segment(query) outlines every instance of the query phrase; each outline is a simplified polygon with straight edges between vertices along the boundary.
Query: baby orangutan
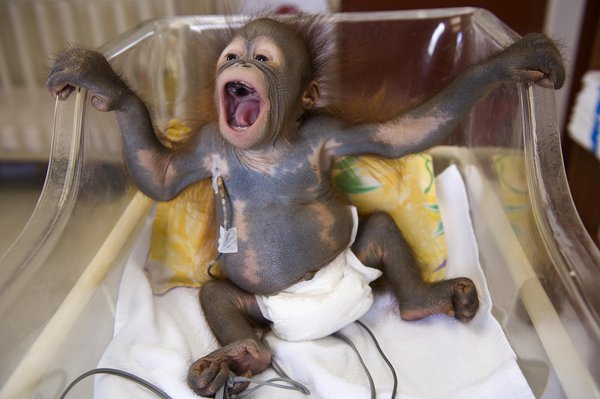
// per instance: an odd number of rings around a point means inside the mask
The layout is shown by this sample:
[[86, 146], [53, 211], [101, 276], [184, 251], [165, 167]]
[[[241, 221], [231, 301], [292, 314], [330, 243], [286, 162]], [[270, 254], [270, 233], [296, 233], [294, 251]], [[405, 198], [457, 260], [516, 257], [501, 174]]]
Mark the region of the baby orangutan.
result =
[[[138, 188], [156, 200], [170, 200], [191, 183], [210, 177], [223, 183], [231, 208], [228, 222], [237, 231], [237, 248], [222, 254], [220, 264], [228, 280], [212, 280], [201, 289], [200, 300], [206, 319], [222, 347], [196, 361], [189, 369], [188, 384], [198, 395], [211, 396], [224, 384], [231, 370], [238, 375], [255, 375], [270, 366], [271, 354], [255, 334], [255, 325], [269, 325], [283, 339], [298, 340], [325, 337], [362, 316], [373, 302], [369, 283], [384, 273], [399, 301], [401, 318], [411, 321], [442, 312], [466, 323], [473, 318], [478, 308], [478, 296], [472, 281], [464, 277], [433, 283], [425, 283], [407, 245], [392, 219], [385, 214], [375, 214], [358, 225], [352, 209], [337, 196], [329, 176], [332, 163], [341, 156], [368, 154], [396, 158], [427, 149], [451, 133], [466, 112], [502, 81], [535, 83], [560, 88], [565, 77], [560, 53], [545, 35], [528, 35], [503, 51], [468, 68], [445, 89], [419, 107], [379, 124], [349, 125], [325, 113], [306, 115], [320, 97], [320, 83], [314, 80], [309, 50], [301, 35], [289, 25], [261, 17], [242, 27], [222, 52], [217, 64], [215, 93], [219, 120], [207, 125], [181, 150], [171, 151], [158, 142], [146, 106], [115, 73], [101, 53], [75, 48], [60, 54], [50, 71], [47, 86], [54, 95], [66, 99], [77, 85], [92, 91], [92, 106], [102, 111], [114, 111], [122, 133], [127, 167]], [[323, 295], [311, 301], [310, 282], [323, 278], [333, 278], [335, 289], [356, 293], [353, 303], [340, 310], [336, 301]], [[326, 312], [332, 323], [316, 326], [320, 331], [296, 331], [311, 321], [304, 318], [312, 311]], [[299, 296], [306, 314], [292, 314], [279, 306], [291, 303]], [[218, 209], [217, 219], [223, 225], [226, 213]], [[232, 391], [241, 391], [247, 386], [239, 383]]]

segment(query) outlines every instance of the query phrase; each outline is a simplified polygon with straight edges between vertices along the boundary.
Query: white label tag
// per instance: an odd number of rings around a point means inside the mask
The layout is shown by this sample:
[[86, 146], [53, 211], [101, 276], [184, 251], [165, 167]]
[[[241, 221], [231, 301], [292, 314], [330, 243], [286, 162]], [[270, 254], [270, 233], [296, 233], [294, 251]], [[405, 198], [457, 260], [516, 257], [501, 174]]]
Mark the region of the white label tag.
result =
[[218, 251], [221, 253], [238, 253], [237, 236], [237, 228], [226, 229], [222, 226], [220, 226], [220, 232], [218, 242]]
[[220, 176], [220, 172], [218, 168], [214, 167], [212, 171], [212, 187], [214, 191], [215, 194], [218, 194], [218, 187], [217, 180]]

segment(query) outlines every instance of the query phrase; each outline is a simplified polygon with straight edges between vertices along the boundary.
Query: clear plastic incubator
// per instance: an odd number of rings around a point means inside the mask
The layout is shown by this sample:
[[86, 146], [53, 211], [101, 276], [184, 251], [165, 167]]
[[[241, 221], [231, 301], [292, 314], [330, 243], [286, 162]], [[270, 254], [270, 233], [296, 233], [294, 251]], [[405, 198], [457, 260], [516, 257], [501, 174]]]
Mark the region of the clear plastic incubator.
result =
[[[517, 364], [534, 396], [544, 398], [600, 398], [600, 253], [581, 224], [569, 194], [562, 158], [553, 91], [533, 86], [504, 83], [478, 104], [446, 142], [429, 151], [436, 175], [447, 165], [455, 165], [464, 180], [478, 257], [491, 298], [491, 311], [515, 354]], [[115, 311], [119, 301], [119, 282], [131, 250], [152, 213], [153, 202], [139, 193], [128, 179], [122, 158], [120, 135], [114, 116], [92, 109], [85, 90], [56, 105], [53, 143], [45, 186], [35, 210], [19, 238], [0, 259], [0, 338], [0, 398], [58, 398], [69, 382], [97, 365], [113, 335]], [[400, 111], [420, 103], [442, 88], [467, 65], [508, 45], [519, 36], [488, 12], [477, 8], [330, 15], [324, 19], [335, 25], [337, 53], [353, 57], [357, 65], [336, 71], [342, 96], [379, 96], [382, 83]], [[204, 36], [243, 23], [244, 17], [200, 16], [167, 18], [148, 22], [107, 44], [100, 49], [148, 104], [158, 128], [166, 127], [171, 119], [184, 120], [199, 105], [190, 100], [206, 83], [198, 72], [198, 45]], [[86, 379], [73, 397], [93, 397], [93, 379]]]

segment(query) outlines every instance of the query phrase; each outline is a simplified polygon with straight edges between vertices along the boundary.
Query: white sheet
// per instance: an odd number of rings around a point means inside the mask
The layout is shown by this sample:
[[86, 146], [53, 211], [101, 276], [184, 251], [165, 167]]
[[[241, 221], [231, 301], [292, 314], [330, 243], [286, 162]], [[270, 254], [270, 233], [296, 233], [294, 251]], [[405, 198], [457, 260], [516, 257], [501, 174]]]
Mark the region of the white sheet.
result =
[[[394, 365], [399, 379], [398, 398], [534, 398], [516, 362], [515, 356], [499, 325], [490, 313], [491, 301], [478, 260], [477, 248], [469, 216], [468, 202], [461, 177], [456, 167], [450, 167], [437, 178], [437, 191], [448, 243], [448, 276], [467, 276], [474, 280], [480, 295], [480, 311], [470, 323], [464, 324], [441, 314], [414, 323], [400, 320], [395, 298], [388, 293], [377, 294], [372, 308], [361, 320], [372, 329], [383, 349]], [[197, 289], [177, 288], [162, 296], [153, 296], [142, 269], [148, 252], [150, 230], [148, 226], [131, 256], [122, 278], [115, 322], [115, 335], [98, 366], [119, 368], [136, 374], [159, 386], [175, 399], [198, 398], [187, 387], [185, 380], [190, 362], [216, 349], [218, 345], [207, 326], [200, 309]], [[369, 389], [367, 379], [356, 357], [347, 344], [334, 337], [304, 342], [285, 342], [270, 334], [267, 339], [280, 363], [290, 376], [306, 385], [312, 392], [311, 398], [369, 398]], [[393, 379], [365, 332], [355, 324], [341, 331], [355, 343], [373, 375], [379, 398], [389, 398]], [[95, 388], [97, 398], [155, 398], [144, 388], [112, 376], [98, 376]], [[250, 397], [255, 398], [303, 398], [303, 394], [263, 387]], [[270, 369], [257, 377], [263, 379], [273, 377], [274, 373]]]

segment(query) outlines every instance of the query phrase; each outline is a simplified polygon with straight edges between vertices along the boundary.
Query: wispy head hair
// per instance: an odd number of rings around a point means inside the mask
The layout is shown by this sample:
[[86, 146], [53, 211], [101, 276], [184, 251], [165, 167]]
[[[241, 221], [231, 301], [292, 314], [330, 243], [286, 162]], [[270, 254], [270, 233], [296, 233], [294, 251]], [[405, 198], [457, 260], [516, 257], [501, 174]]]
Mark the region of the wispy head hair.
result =
[[289, 21], [283, 20], [295, 28], [303, 38], [309, 50], [313, 75], [313, 79], [319, 82], [321, 94], [317, 107], [325, 107], [332, 102], [335, 89], [337, 85], [338, 70], [339, 66], [337, 52], [338, 45], [336, 24], [332, 20], [330, 16], [320, 15], [299, 14], [293, 17], [288, 17]]
[[301, 37], [305, 43], [308, 49], [311, 62], [311, 67], [313, 79], [319, 82], [321, 93], [320, 99], [316, 106], [322, 108], [327, 106], [332, 100], [337, 81], [336, 82], [338, 64], [337, 49], [337, 31], [335, 23], [332, 16], [316, 14], [307, 14], [303, 13], [290, 15], [275, 15], [267, 10], [263, 10], [265, 12], [253, 14], [249, 21], [261, 18], [270, 18], [286, 24], [294, 29]]

